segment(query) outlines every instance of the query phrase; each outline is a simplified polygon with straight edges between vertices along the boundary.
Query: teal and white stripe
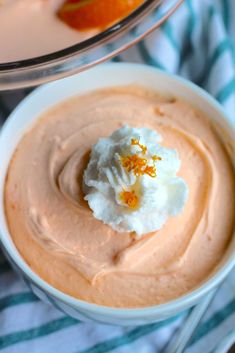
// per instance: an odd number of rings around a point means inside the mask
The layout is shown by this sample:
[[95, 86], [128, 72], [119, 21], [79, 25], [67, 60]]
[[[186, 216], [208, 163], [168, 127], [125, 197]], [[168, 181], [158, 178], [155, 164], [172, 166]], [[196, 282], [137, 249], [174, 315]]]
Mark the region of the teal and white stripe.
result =
[[[123, 328], [86, 323], [82, 323], [63, 314], [51, 306], [43, 303], [34, 296], [22, 280], [11, 269], [0, 251], [0, 352], [7, 353], [51, 353], [56, 351], [66, 353], [128, 353], [134, 351], [140, 353], [164, 353], [164, 348], [172, 335], [184, 320], [185, 313], [166, 322], [136, 327]], [[190, 79], [203, 87], [216, 97], [226, 110], [231, 119], [235, 122], [235, 0], [185, 0], [184, 4], [160, 30], [152, 34], [145, 41], [114, 59], [119, 61], [144, 62], [162, 69], [179, 74]], [[235, 273], [233, 271], [220, 289], [213, 302], [190, 343], [187, 353], [195, 353], [199, 352], [212, 353], [219, 347], [218, 353], [222, 353], [219, 343], [229, 334], [230, 342], [235, 326]], [[5, 93], [0, 95], [0, 121], [4, 119], [16, 103], [23, 98], [25, 92], [20, 91], [13, 93]]]

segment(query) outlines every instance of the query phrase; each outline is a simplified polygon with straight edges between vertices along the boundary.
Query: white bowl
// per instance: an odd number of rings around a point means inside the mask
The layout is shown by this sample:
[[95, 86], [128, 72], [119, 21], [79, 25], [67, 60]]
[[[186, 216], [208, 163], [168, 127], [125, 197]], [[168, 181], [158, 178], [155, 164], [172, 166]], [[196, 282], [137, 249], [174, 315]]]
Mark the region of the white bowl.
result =
[[199, 302], [202, 297], [223, 280], [235, 264], [235, 235], [223, 259], [208, 279], [194, 290], [176, 299], [164, 304], [144, 308], [130, 309], [120, 309], [101, 306], [76, 299], [54, 288], [33, 272], [18, 252], [11, 239], [4, 212], [4, 184], [8, 166], [12, 155], [23, 134], [28, 130], [39, 116], [50, 107], [67, 98], [95, 89], [117, 85], [139, 84], [164, 94], [182, 97], [205, 113], [214, 124], [230, 155], [234, 160], [235, 154], [235, 126], [228, 119], [218, 103], [204, 91], [193, 84], [181, 78], [167, 74], [154, 68], [142, 65], [130, 64], [106, 64], [74, 76], [48, 84], [37, 89], [26, 98], [19, 105], [12, 113], [2, 129], [0, 137], [0, 163], [1, 167], [0, 184], [0, 200], [1, 204], [0, 215], [0, 241], [7, 257], [15, 268], [21, 273], [36, 295], [42, 299], [53, 304], [69, 315], [81, 320], [93, 320], [105, 323], [125, 325], [137, 325], [160, 321], [175, 315]]

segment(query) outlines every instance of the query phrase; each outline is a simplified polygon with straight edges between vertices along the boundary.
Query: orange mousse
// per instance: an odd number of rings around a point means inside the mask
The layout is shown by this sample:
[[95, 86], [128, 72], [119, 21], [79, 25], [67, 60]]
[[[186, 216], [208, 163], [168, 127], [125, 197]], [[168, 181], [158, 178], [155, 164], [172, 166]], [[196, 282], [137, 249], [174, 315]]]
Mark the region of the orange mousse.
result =
[[[125, 87], [97, 91], [65, 101], [46, 112], [23, 137], [16, 150], [10, 163], [5, 188], [5, 211], [11, 236], [22, 257], [35, 272], [51, 285], [72, 296], [93, 303], [115, 307], [142, 307], [166, 302], [184, 294], [201, 284], [212, 272], [224, 255], [233, 233], [235, 219], [235, 182], [233, 167], [226, 151], [206, 116], [181, 99], [165, 97], [138, 87]], [[134, 127], [145, 127], [157, 131], [162, 137], [162, 145], [177, 150], [181, 161], [180, 175], [188, 185], [189, 193], [186, 205], [180, 214], [169, 218], [165, 224], [159, 231], [147, 234], [140, 239], [134, 238], [132, 233], [119, 233], [95, 218], [84, 199], [82, 188], [83, 173], [87, 165], [91, 149], [100, 137], [108, 136], [125, 124]], [[123, 194], [123, 200], [131, 206], [136, 207], [135, 195]]]

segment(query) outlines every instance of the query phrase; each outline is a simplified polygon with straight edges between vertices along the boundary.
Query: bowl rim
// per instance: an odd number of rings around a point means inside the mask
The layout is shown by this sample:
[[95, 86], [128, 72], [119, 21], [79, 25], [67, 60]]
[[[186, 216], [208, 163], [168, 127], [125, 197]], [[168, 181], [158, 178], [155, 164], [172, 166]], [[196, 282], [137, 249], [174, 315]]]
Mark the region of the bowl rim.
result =
[[[13, 261], [20, 269], [29, 280], [48, 294], [55, 298], [72, 307], [92, 313], [97, 314], [102, 314], [107, 317], [124, 318], [152, 317], [158, 315], [165, 315], [176, 311], [180, 311], [192, 305], [203, 296], [221, 283], [235, 265], [235, 252], [233, 252], [225, 262], [217, 269], [216, 267], [210, 278], [204, 280], [198, 287], [179, 297], [162, 304], [159, 304], [146, 307], [130, 308], [123, 308], [111, 307], [88, 302], [71, 296], [57, 289], [49, 284], [30, 268], [18, 251], [11, 239], [10, 233], [8, 229], [4, 209], [2, 206], [0, 212], [2, 214], [3, 224], [0, 217], [0, 244]], [[89, 71], [102, 70], [120, 68], [129, 70], [134, 69], [139, 69], [146, 72], [148, 71], [161, 77], [167, 77], [168, 79], [179, 83], [196, 95], [203, 99], [216, 110], [223, 119], [230, 130], [235, 134], [235, 125], [228, 117], [219, 103], [207, 92], [190, 81], [177, 75], [165, 72], [159, 69], [144, 64], [122, 63], [107, 63], [94, 68]], [[15, 120], [22, 107], [28, 104], [33, 97], [45, 89], [53, 89], [53, 86], [58, 85], [62, 87], [64, 80], [72, 79], [70, 77], [43, 85], [37, 88], [24, 99], [21, 102], [12, 112], [0, 131], [0, 150], [3, 143], [3, 138], [10, 128], [10, 123]], [[2, 235], [6, 232], [6, 238]], [[3, 182], [5, 183], [5, 177]]]

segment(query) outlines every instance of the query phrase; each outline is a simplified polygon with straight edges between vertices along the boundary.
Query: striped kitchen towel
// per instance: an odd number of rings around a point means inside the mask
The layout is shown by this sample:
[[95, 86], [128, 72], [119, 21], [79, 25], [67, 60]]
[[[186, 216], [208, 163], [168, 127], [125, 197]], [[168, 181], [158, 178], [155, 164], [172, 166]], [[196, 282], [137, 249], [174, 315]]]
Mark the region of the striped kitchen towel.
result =
[[[55, 352], [70, 353], [129, 353], [134, 351], [140, 353], [164, 353], [167, 343], [183, 323], [185, 318], [185, 313], [164, 322], [136, 327], [121, 328], [95, 324], [83, 323], [66, 316], [50, 306], [41, 302], [32, 294], [21, 280], [10, 268], [0, 251], [0, 351], [4, 353], [51, 353]], [[162, 28], [151, 35], [144, 41], [115, 59], [117, 61], [144, 62], [167, 71], [177, 73], [192, 80], [206, 89], [224, 106], [231, 120], [235, 121], [235, 0], [185, 0], [184, 4], [168, 21]], [[235, 340], [235, 271], [233, 271], [219, 290], [209, 309], [195, 333], [187, 349], [187, 353], [208, 352], [220, 353], [225, 352], [225, 348]], [[24, 97], [25, 92], [0, 94], [0, 119], [2, 122], [15, 104]]]

